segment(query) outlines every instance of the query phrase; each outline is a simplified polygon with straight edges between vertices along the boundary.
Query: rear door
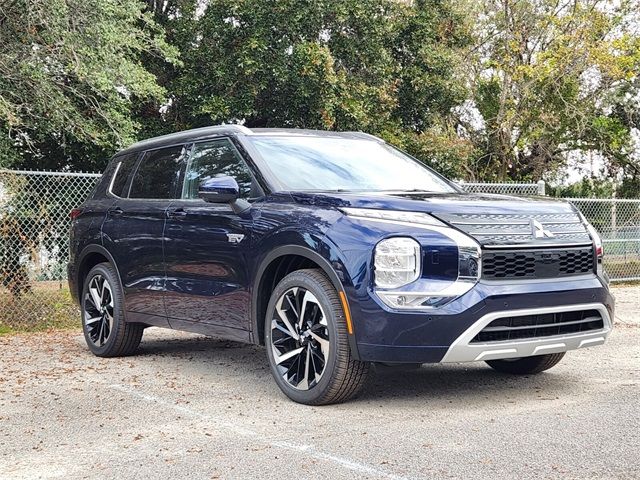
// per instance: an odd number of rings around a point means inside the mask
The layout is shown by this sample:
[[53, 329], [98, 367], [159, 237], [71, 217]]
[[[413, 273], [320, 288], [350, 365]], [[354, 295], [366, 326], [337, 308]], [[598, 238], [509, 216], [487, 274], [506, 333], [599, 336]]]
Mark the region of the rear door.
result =
[[172, 201], [179, 197], [181, 190], [181, 172], [184, 165], [186, 147], [179, 145], [145, 152], [138, 161], [126, 180], [116, 175], [113, 192], [118, 197], [109, 210], [103, 226], [105, 247], [112, 253], [117, 264], [125, 292], [125, 307], [130, 320], [144, 322], [157, 325], [168, 325], [163, 296], [165, 277], [163, 250], [163, 237], [167, 208]]
[[165, 230], [165, 258], [167, 275], [166, 296], [166, 307], [172, 326], [246, 340], [249, 327], [249, 311], [250, 305], [247, 257], [251, 242], [252, 208], [237, 215], [228, 204], [208, 203], [198, 198], [198, 185], [205, 178], [224, 175], [234, 177], [240, 186], [240, 197], [246, 200], [261, 196], [262, 191], [242, 157], [229, 139], [223, 138], [194, 144], [187, 166], [184, 185], [180, 200], [172, 202], [167, 212], [168, 217]]

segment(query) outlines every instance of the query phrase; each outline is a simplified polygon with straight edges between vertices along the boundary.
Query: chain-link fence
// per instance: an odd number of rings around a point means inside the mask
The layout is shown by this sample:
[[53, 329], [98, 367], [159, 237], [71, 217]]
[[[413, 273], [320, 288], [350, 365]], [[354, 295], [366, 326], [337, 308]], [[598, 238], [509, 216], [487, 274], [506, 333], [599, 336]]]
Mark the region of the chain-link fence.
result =
[[[78, 316], [69, 294], [66, 281], [66, 264], [68, 256], [68, 233], [70, 225], [70, 210], [82, 203], [97, 183], [100, 174], [45, 172], [28, 172], [0, 170], [0, 302], [0, 332], [5, 328], [55, 325]], [[614, 280], [640, 279], [640, 200], [568, 199], [576, 205], [600, 232], [604, 239], [606, 253], [605, 267]], [[463, 188], [471, 192], [529, 195], [544, 194], [544, 183], [524, 183], [462, 183]]]
[[640, 280], [640, 199], [601, 199], [579, 198], [566, 198], [573, 203], [599, 232], [603, 240], [605, 255], [604, 266], [613, 281]]
[[45, 172], [27, 172], [0, 170], [0, 280], [0, 331], [20, 326], [25, 327], [36, 326], [40, 328], [57, 325], [76, 317], [74, 305], [70, 298], [66, 281], [66, 264], [68, 257], [68, 247], [71, 209], [81, 204], [87, 197], [100, 178], [100, 174]]
[[476, 183], [460, 182], [457, 184], [469, 193], [487, 193], [513, 195], [529, 196], [536, 195], [545, 195], [545, 182], [542, 180], [536, 183]]

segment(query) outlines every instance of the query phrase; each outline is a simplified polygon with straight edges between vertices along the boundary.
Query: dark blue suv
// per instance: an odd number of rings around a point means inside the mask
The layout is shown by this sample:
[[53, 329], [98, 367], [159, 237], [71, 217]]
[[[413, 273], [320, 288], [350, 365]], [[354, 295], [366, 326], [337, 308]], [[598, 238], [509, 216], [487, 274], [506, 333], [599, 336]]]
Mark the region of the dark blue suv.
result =
[[92, 353], [104, 357], [134, 354], [146, 326], [159, 326], [265, 345], [273, 377], [284, 393], [296, 402], [318, 405], [343, 401], [355, 394], [363, 384], [373, 362], [393, 365], [438, 362], [484, 361], [498, 371], [529, 375], [553, 367], [568, 350], [602, 344], [611, 330], [614, 304], [602, 266], [602, 244], [596, 232], [571, 204], [547, 199], [468, 194], [419, 162], [377, 138], [363, 133], [245, 128], [231, 125], [196, 129], [139, 142], [115, 155], [91, 197], [73, 213], [69, 270], [70, 288], [80, 305], [85, 338]]

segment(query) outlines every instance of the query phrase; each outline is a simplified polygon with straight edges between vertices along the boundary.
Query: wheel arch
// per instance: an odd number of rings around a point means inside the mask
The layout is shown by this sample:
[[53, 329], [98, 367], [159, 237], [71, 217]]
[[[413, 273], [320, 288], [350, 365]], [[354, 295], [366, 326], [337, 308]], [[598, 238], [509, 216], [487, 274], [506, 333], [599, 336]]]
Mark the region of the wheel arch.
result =
[[97, 264], [107, 262], [111, 264], [118, 274], [118, 278], [122, 283], [122, 281], [118, 267], [113, 257], [107, 249], [100, 245], [92, 244], [84, 248], [80, 254], [76, 274], [76, 288], [78, 291], [76, 293], [78, 299], [82, 298], [82, 293], [84, 282], [84, 280], [91, 269]]
[[[252, 297], [252, 341], [257, 344], [264, 344], [264, 317], [271, 293], [276, 284], [287, 274], [303, 268], [320, 268], [327, 276], [338, 292], [344, 292], [343, 282], [329, 261], [319, 253], [307, 247], [299, 245], [285, 245], [276, 248], [267, 254], [262, 261], [256, 272]], [[357, 357], [357, 349], [354, 341], [350, 337], [350, 344], [353, 355]]]

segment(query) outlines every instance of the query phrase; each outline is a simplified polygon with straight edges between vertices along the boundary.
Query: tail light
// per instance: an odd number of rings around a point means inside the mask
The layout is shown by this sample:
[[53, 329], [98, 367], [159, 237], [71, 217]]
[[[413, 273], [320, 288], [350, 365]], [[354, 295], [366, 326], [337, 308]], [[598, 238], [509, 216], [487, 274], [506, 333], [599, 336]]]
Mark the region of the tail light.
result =
[[84, 211], [80, 208], [73, 208], [70, 212], [70, 217], [72, 221], [76, 220], [82, 213]]

